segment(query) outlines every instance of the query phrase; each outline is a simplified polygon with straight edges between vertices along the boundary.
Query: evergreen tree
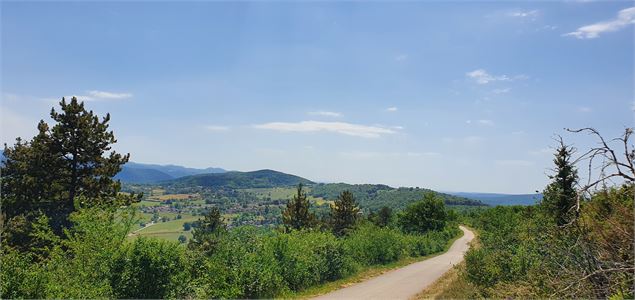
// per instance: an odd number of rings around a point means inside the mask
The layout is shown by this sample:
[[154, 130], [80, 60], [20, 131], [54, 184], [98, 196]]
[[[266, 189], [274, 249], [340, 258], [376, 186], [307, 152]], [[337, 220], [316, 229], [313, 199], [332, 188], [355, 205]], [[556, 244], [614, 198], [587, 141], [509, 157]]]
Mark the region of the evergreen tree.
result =
[[217, 247], [220, 241], [221, 235], [225, 233], [227, 229], [219, 209], [214, 207], [206, 214], [202, 220], [199, 219], [194, 227], [190, 241], [188, 245], [189, 249], [197, 249], [209, 254], [211, 254]]
[[[109, 113], [101, 120], [91, 111], [86, 111], [84, 104], [73, 97], [68, 104], [63, 97], [60, 103], [61, 108], [60, 113], [53, 108], [50, 115], [56, 123], [51, 127], [42, 120], [38, 125], [38, 134], [31, 141], [23, 142], [19, 137], [13, 147], [5, 146], [4, 154], [6, 158], [5, 163], [1, 168], [2, 178], [1, 184], [3, 196], [2, 207], [3, 219], [9, 231], [22, 229], [11, 228], [12, 219], [19, 216], [32, 220], [36, 214], [43, 213], [48, 216], [52, 227], [56, 233], [61, 234], [62, 228], [70, 226], [68, 216], [80, 205], [125, 204], [138, 199], [139, 195], [125, 196], [119, 195], [120, 183], [112, 179], [121, 169], [122, 165], [128, 161], [130, 154], [122, 155], [111, 150], [112, 144], [116, 143], [113, 132], [108, 130], [110, 118]], [[78, 198], [84, 202], [79, 203]]]
[[541, 205], [546, 214], [552, 217], [555, 223], [559, 226], [569, 223], [574, 219], [576, 214], [577, 200], [578, 195], [575, 186], [578, 181], [577, 170], [570, 160], [573, 153], [573, 149], [565, 145], [561, 139], [560, 145], [556, 150], [555, 156], [553, 161], [555, 165], [554, 174], [549, 176], [552, 181], [545, 189], [543, 193], [543, 198]]
[[298, 230], [314, 227], [316, 218], [314, 214], [310, 212], [310, 203], [305, 192], [303, 190], [303, 186], [300, 182], [297, 189], [297, 194], [293, 196], [292, 200], [288, 201], [287, 205], [284, 211], [282, 212], [283, 222], [287, 230], [293, 229]]
[[331, 216], [333, 229], [333, 233], [337, 236], [343, 236], [355, 226], [358, 218], [360, 209], [359, 208], [352, 193], [346, 190], [339, 195], [331, 207]]

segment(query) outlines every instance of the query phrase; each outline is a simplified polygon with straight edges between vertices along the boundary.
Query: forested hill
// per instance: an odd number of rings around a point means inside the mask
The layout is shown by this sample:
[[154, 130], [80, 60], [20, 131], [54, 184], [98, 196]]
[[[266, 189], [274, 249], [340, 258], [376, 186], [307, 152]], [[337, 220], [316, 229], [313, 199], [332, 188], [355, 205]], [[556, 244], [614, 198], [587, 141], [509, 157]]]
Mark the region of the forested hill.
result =
[[126, 183], [152, 183], [169, 180], [181, 177], [200, 174], [215, 173], [223, 173], [227, 171], [225, 169], [212, 167], [203, 169], [191, 168], [175, 165], [167, 165], [145, 164], [132, 162], [128, 162], [123, 167], [121, 171], [114, 177]]
[[184, 177], [164, 182], [165, 184], [172, 185], [199, 186], [217, 188], [246, 189], [244, 188], [268, 188], [293, 186], [300, 183], [305, 184], [313, 184], [314, 182], [301, 177], [272, 170], [260, 170], [249, 172], [241, 172], [233, 171], [224, 173], [206, 174], [202, 174]]
[[403, 209], [409, 204], [416, 201], [421, 200], [426, 193], [433, 192], [440, 196], [447, 205], [485, 206], [487, 205], [477, 200], [436, 192], [428, 189], [420, 188], [393, 188], [387, 185], [330, 183], [328, 184], [316, 184], [311, 188], [310, 195], [330, 200], [335, 199], [342, 191], [347, 190], [352, 192], [360, 206], [368, 209], [377, 210], [384, 206], [390, 207], [394, 209]]

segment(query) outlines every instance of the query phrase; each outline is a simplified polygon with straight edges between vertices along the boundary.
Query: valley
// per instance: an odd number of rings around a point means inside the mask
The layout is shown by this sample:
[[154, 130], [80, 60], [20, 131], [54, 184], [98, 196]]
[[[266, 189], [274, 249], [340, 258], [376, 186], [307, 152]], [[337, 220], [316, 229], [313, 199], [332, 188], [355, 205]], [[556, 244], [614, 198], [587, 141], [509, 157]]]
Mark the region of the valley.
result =
[[[219, 209], [228, 227], [236, 227], [246, 225], [268, 228], [274, 228], [282, 223], [281, 212], [296, 192], [297, 184], [302, 183], [311, 205], [311, 209], [320, 220], [328, 217], [330, 206], [340, 193], [346, 190], [351, 191], [359, 204], [363, 215], [378, 211], [384, 206], [394, 210], [402, 210], [408, 205], [421, 199], [427, 192], [433, 192], [440, 196], [450, 208], [460, 210], [469, 207], [487, 206], [480, 201], [442, 193], [437, 193], [431, 190], [417, 187], [413, 188], [394, 188], [386, 185], [331, 183], [317, 183], [301, 177], [271, 170], [261, 170], [252, 172], [230, 172], [198, 174], [151, 183], [134, 183], [124, 182], [122, 191], [126, 193], [143, 193], [143, 198], [133, 205], [138, 209], [138, 220], [134, 231], [129, 237], [150, 236], [177, 241], [181, 235], [183, 241], [189, 240], [196, 221], [214, 207]], [[170, 166], [174, 169], [187, 169], [183, 167]]]

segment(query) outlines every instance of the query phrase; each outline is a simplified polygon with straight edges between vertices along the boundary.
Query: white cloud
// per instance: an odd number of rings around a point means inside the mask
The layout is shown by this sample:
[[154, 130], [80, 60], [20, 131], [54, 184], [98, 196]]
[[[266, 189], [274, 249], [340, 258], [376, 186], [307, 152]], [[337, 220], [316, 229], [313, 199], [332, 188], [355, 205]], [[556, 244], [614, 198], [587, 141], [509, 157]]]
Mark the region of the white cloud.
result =
[[564, 34], [562, 36], [571, 36], [575, 37], [579, 39], [591, 39], [599, 37], [600, 35], [604, 33], [617, 31], [621, 29], [626, 27], [631, 24], [635, 24], [635, 7], [631, 7], [619, 11], [616, 18], [611, 20], [607, 21], [600, 22], [580, 27], [575, 31]]
[[492, 92], [492, 93], [497, 94], [502, 94], [510, 92], [511, 88], [503, 88], [499, 89], [494, 89]]
[[89, 95], [95, 98], [106, 99], [121, 99], [133, 97], [131, 93], [116, 93], [103, 91], [93, 90], [87, 92]]
[[533, 162], [525, 160], [496, 160], [495, 164], [502, 166], [524, 167], [534, 166], [533, 165], [535, 164]]
[[[74, 94], [64, 97], [69, 101], [72, 97], [76, 97], [80, 101], [99, 101], [116, 100], [130, 98], [133, 96], [131, 93], [117, 93], [95, 90], [87, 91], [85, 95]], [[60, 100], [56, 98], [43, 98], [43, 100], [48, 101], [54, 101], [56, 102]]]
[[525, 134], [525, 132], [521, 130], [517, 131], [512, 132], [512, 135], [521, 135]]
[[226, 126], [212, 125], [207, 125], [209, 126], [205, 126], [205, 129], [209, 131], [218, 132], [228, 131], [230, 128]]
[[507, 15], [511, 17], [522, 18], [529, 18], [534, 19], [539, 15], [539, 11], [537, 10], [524, 11], [522, 10], [516, 10], [518, 11], [513, 11], [508, 13]]
[[506, 75], [502, 75], [496, 76], [490, 74], [486, 71], [483, 69], [479, 69], [469, 72], [465, 73], [467, 74], [465, 75], [474, 80], [479, 84], [485, 84], [496, 81], [508, 81], [512, 80]]
[[312, 115], [322, 116], [331, 117], [341, 117], [342, 115], [342, 114], [338, 112], [326, 111], [314, 111], [307, 114]]
[[489, 126], [493, 126], [494, 124], [495, 123], [491, 120], [485, 119], [481, 119], [476, 121], [468, 120], [465, 122], [468, 124], [473, 124], [473, 123], [481, 125]]
[[385, 110], [389, 112], [394, 112], [398, 111], [398, 108], [396, 107], [390, 107]]
[[584, 113], [588, 113], [592, 112], [592, 108], [588, 107], [578, 107], [578, 112]]
[[388, 128], [374, 126], [370, 126], [340, 122], [303, 121], [299, 122], [274, 122], [256, 125], [254, 125], [254, 128], [272, 130], [286, 132], [317, 132], [321, 131], [332, 132], [347, 135], [368, 138], [376, 138], [383, 135], [396, 133], [395, 130]]
[[499, 81], [506, 81], [525, 80], [529, 78], [529, 76], [522, 74], [517, 75], [510, 77], [507, 75], [495, 75], [489, 74], [486, 70], [482, 69], [477, 69], [466, 73], [466, 76], [473, 80], [477, 83], [481, 85]]

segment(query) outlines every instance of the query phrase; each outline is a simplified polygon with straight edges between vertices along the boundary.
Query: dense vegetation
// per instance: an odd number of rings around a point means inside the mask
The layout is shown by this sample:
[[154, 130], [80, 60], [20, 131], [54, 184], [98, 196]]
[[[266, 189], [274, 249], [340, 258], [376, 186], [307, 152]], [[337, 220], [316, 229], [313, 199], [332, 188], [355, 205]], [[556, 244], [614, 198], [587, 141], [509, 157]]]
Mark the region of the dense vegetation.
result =
[[[211, 203], [211, 209], [202, 210], [203, 217], [183, 227], [192, 232], [190, 239], [179, 236], [178, 242], [152, 238], [131, 238], [130, 234], [139, 222], [139, 205], [131, 203], [142, 198], [120, 192], [118, 182], [112, 179], [129, 157], [110, 151], [115, 140], [112, 132], [107, 131], [109, 116], [101, 121], [73, 98], [69, 104], [61, 100], [63, 114], [52, 113], [55, 124], [50, 132], [45, 122], [40, 122], [40, 134], [32, 140], [5, 148], [6, 161], [2, 168], [3, 205], [7, 204], [9, 214], [3, 210], [0, 255], [0, 298], [267, 298], [286, 295], [309, 287], [349, 276], [361, 268], [393, 262], [406, 257], [417, 257], [441, 251], [460, 233], [452, 213], [447, 212], [442, 199], [430, 192], [420, 204], [416, 201], [402, 212], [395, 215], [387, 207], [367, 220], [363, 218], [353, 193], [343, 191], [329, 208], [328, 218], [318, 219], [311, 208], [312, 203], [300, 184], [295, 195], [279, 213], [284, 225], [271, 227], [239, 226], [228, 227], [220, 208]], [[158, 201], [202, 201], [193, 194], [165, 194], [153, 194], [142, 199], [148, 204]], [[263, 171], [244, 177], [246, 173], [232, 173], [223, 180], [241, 186], [243, 180], [258, 181], [262, 172], [272, 179], [271, 171]], [[282, 173], [275, 181], [265, 180], [263, 184], [288, 184], [288, 180], [298, 180]], [[190, 192], [210, 192], [189, 185]], [[156, 211], [152, 222], [160, 226]], [[183, 220], [183, 215], [177, 214], [174, 219]], [[236, 190], [221, 191], [230, 194]]]
[[[562, 144], [555, 154], [554, 163], [554, 174], [550, 176], [552, 182], [545, 188], [543, 200], [536, 206], [497, 207], [490, 209], [472, 212], [465, 216], [467, 221], [480, 232], [480, 247], [468, 250], [464, 274], [446, 296], [465, 298], [487, 297], [500, 298], [599, 298], [632, 299], [635, 295], [635, 263], [634, 216], [635, 184], [632, 179], [634, 152], [625, 151], [625, 157], [631, 161], [622, 164], [615, 177], [621, 177], [623, 182], [614, 186], [603, 185], [594, 190], [587, 190], [594, 185], [586, 185], [579, 189], [574, 188], [578, 185], [577, 170], [573, 164], [572, 149]], [[628, 129], [623, 141], [628, 141]], [[604, 168], [606, 177], [610, 168]]]
[[418, 200], [422, 199], [424, 195], [431, 192], [436, 193], [443, 199], [446, 205], [483, 206], [484, 204], [479, 201], [457, 196], [436, 192], [426, 189], [417, 187], [413, 188], [394, 188], [384, 185], [362, 184], [355, 184], [336, 183], [334, 184], [317, 184], [311, 188], [310, 195], [327, 199], [334, 199], [341, 193], [346, 190], [351, 191], [358, 201], [361, 207], [368, 210], [378, 210], [385, 206], [395, 209], [403, 209], [411, 203]]
[[306, 184], [310, 184], [314, 182], [297, 176], [271, 170], [260, 170], [249, 172], [238, 172], [236, 171], [221, 173], [201, 174], [184, 177], [173, 180], [170, 184], [192, 186], [200, 186], [214, 188], [229, 188], [234, 189], [257, 188], [267, 188], [291, 186], [295, 185], [299, 183]]

